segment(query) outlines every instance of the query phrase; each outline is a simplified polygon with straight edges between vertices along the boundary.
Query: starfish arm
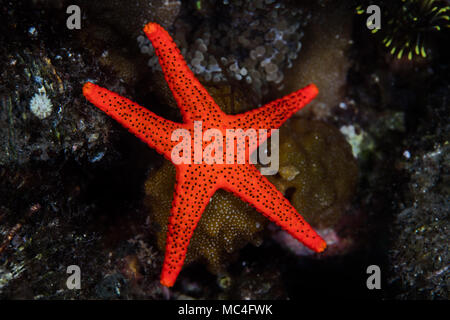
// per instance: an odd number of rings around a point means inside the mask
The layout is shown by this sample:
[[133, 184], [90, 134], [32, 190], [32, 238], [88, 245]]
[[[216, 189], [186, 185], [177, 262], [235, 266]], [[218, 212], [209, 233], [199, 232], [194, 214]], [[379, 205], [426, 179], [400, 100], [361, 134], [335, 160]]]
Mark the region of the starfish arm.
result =
[[198, 222], [207, 205], [217, 188], [214, 183], [205, 183], [205, 181], [212, 181], [198, 169], [198, 165], [182, 165], [177, 167], [175, 192], [170, 215], [166, 243], [165, 257], [161, 275], [161, 284], [169, 287], [173, 286], [178, 275], [182, 268], [185, 259], [188, 246]]
[[220, 117], [223, 113], [204, 87], [201, 85], [187, 65], [180, 51], [167, 31], [159, 25], [155, 23], [149, 23], [144, 27], [144, 31], [154, 47], [167, 82], [181, 111], [183, 118], [185, 122], [191, 122], [195, 120], [205, 120], [205, 113], [213, 120], [220, 120]]
[[317, 252], [322, 252], [326, 247], [326, 243], [312, 228], [281, 193], [259, 172], [257, 168], [252, 165], [245, 165], [240, 168], [239, 174], [235, 173], [232, 177], [240, 177], [236, 179], [231, 178], [227, 183], [225, 189], [231, 192], [243, 200], [249, 203], [265, 216], [285, 230], [295, 238], [309, 248]]
[[106, 89], [89, 82], [83, 86], [83, 93], [86, 98], [97, 107], [117, 121], [129, 131], [153, 148], [168, 159], [170, 159], [171, 151], [173, 147], [177, 142], [171, 141], [171, 134], [176, 128], [181, 128], [181, 124], [173, 122], [158, 116], [152, 112], [128, 99]]
[[258, 129], [262, 128], [271, 129], [277, 129], [293, 114], [306, 105], [313, 99], [315, 98], [318, 93], [318, 89], [313, 83], [307, 86], [281, 98], [273, 101], [259, 108], [237, 115], [231, 116], [233, 119], [232, 125], [236, 128], [241, 128], [244, 130], [251, 128]]

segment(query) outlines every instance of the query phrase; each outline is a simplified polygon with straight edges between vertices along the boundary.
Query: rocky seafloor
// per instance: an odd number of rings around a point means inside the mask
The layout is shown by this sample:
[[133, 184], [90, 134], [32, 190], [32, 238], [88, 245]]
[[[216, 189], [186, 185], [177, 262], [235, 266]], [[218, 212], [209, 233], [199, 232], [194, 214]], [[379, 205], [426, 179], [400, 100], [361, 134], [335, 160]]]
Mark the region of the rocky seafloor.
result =
[[[387, 299], [449, 299], [449, 146], [449, 53], [444, 44], [449, 40], [447, 28], [419, 34], [429, 40], [424, 47], [426, 57], [415, 54], [411, 59], [391, 54], [383, 37], [409, 40], [427, 28], [404, 33], [393, 27], [408, 17], [390, 9], [388, 23], [375, 35], [366, 28], [366, 16], [357, 12], [366, 1], [277, 1], [273, 0], [231, 1], [198, 0], [74, 1], [35, 0], [31, 1], [0, 1], [0, 61], [2, 65], [0, 87], [0, 299], [300, 299], [305, 297]], [[238, 113], [269, 102], [313, 82], [320, 90], [319, 96], [284, 125], [280, 138], [281, 155], [279, 173], [269, 179], [328, 242], [328, 250], [315, 255], [244, 203], [223, 191], [214, 196], [194, 237], [188, 260], [173, 289], [160, 286], [159, 279], [163, 258], [164, 222], [170, 208], [174, 173], [164, 159], [83, 98], [81, 87], [88, 80], [128, 97], [164, 117], [180, 122], [181, 117], [149, 43], [141, 29], [149, 21], [159, 22], [172, 35], [195, 74], [226, 113]], [[379, 265], [381, 272], [381, 290], [369, 290], [366, 285], [369, 265]], [[81, 10], [81, 29], [67, 29], [67, 6], [76, 4]], [[66, 285], [70, 264], [81, 268], [81, 290], [70, 290]], [[410, 14], [429, 24], [427, 10]], [[414, 10], [416, 1], [406, 1], [407, 9]], [[387, 1], [377, 1], [383, 10]], [[224, 221], [224, 213], [235, 218]], [[435, 3], [445, 8], [446, 0]]]

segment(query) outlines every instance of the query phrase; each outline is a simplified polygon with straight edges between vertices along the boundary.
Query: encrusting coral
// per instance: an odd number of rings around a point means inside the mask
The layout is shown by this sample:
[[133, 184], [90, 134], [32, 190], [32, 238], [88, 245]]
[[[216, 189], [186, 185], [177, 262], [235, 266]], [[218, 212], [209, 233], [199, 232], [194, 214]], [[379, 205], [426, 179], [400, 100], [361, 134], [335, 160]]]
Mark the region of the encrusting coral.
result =
[[353, 15], [344, 2], [334, 1], [328, 1], [326, 6], [322, 7], [317, 3], [310, 9], [313, 13], [308, 30], [305, 34], [302, 48], [291, 69], [285, 70], [285, 76], [283, 93], [287, 93], [297, 89], [304, 81], [312, 81], [320, 88], [324, 88], [311, 103], [310, 107], [299, 111], [303, 115], [317, 119], [329, 119], [333, 109], [346, 99], [347, 81], [347, 75], [351, 65], [348, 53], [351, 49], [353, 41], [352, 37]]
[[[223, 272], [226, 265], [232, 253], [239, 249], [249, 242], [258, 245], [261, 241], [259, 234], [268, 221], [249, 205], [231, 194], [220, 189], [212, 198], [197, 226], [188, 248], [186, 260], [187, 264], [196, 260], [203, 260], [207, 265], [210, 271], [216, 273]], [[173, 197], [173, 187], [175, 183], [175, 167], [167, 161], [160, 168], [151, 172], [145, 184], [145, 191], [146, 195], [145, 202], [146, 206], [150, 208], [150, 215], [158, 228], [157, 236], [159, 249], [164, 250], [168, 223]]]
[[280, 165], [279, 174], [267, 178], [288, 198], [296, 209], [304, 215], [313, 226], [322, 228], [333, 226], [338, 220], [351, 199], [357, 183], [358, 171], [357, 163], [352, 154], [351, 147], [337, 128], [320, 121], [313, 121], [295, 117], [280, 129]]

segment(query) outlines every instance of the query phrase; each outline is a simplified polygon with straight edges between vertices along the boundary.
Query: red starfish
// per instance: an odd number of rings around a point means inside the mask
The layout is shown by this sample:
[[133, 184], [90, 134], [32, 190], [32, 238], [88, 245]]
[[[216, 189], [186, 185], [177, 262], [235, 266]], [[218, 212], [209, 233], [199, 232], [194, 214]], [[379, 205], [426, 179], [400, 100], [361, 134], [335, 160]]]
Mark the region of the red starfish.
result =
[[[313, 84], [256, 109], [237, 115], [228, 115], [223, 112], [189, 69], [179, 50], [168, 33], [156, 23], [148, 23], [143, 30], [154, 46], [167, 82], [175, 98], [183, 116], [184, 123], [176, 123], [162, 118], [124, 97], [89, 82], [84, 85], [83, 94], [91, 102], [120, 123], [132, 133], [170, 160], [172, 149], [180, 142], [170, 139], [175, 129], [187, 129], [192, 136], [192, 146], [197, 145], [194, 135], [194, 120], [197, 127], [200, 120], [202, 133], [211, 128], [219, 129], [223, 134], [228, 129], [277, 129], [294, 113], [311, 101], [318, 94], [318, 89]], [[249, 161], [248, 154], [255, 150], [261, 141], [246, 149], [245, 163], [241, 164], [210, 164], [204, 163], [176, 164], [176, 185], [168, 228], [165, 257], [161, 275], [161, 283], [169, 287], [173, 285], [183, 265], [190, 239], [199, 220], [212, 195], [220, 188], [227, 190], [254, 206], [261, 213], [308, 247], [317, 252], [322, 252], [326, 246], [325, 241], [317, 234], [288, 201]], [[222, 158], [226, 157], [223, 149], [216, 149], [222, 152]], [[194, 159], [194, 146], [190, 158]], [[202, 143], [202, 151], [206, 151]]]

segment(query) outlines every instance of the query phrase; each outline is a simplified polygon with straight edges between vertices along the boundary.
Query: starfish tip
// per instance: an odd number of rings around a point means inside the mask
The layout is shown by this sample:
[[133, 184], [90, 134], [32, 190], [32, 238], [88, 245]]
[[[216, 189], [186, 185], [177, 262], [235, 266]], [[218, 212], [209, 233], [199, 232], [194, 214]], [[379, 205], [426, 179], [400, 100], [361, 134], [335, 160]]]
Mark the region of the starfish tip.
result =
[[147, 24], [146, 24], [143, 30], [146, 34], [151, 34], [155, 32], [160, 28], [161, 28], [157, 23], [151, 22]]
[[168, 288], [173, 286], [174, 285], [174, 281], [168, 280], [170, 279], [162, 278], [161, 278], [160, 282], [163, 286], [168, 287]]
[[319, 93], [319, 90], [316, 85], [312, 83], [313, 84], [311, 84], [307, 86], [308, 90], [313, 98]]
[[89, 93], [95, 85], [94, 84], [90, 82], [86, 82], [83, 86], [82, 91], [84, 96], [88, 96], [89, 94]]
[[327, 247], [327, 245], [325, 241], [323, 239], [318, 245], [316, 251], [316, 252], [320, 253], [324, 251]]

